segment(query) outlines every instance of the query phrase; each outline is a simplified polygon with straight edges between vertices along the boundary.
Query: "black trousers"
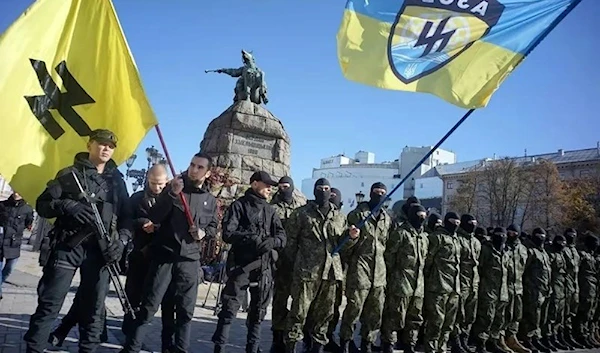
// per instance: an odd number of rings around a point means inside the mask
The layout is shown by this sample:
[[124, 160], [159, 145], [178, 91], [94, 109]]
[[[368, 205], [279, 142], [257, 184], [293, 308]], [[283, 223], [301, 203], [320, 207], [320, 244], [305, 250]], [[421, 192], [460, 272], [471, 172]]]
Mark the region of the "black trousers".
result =
[[[267, 288], [262, 288], [249, 284], [258, 282], [258, 273], [251, 272], [250, 274], [243, 273], [229, 277], [222, 293], [222, 309], [218, 315], [218, 322], [216, 330], [211, 340], [218, 346], [224, 346], [228, 341], [230, 332], [231, 324], [237, 313], [248, 289], [250, 293], [250, 301], [246, 324], [248, 330], [246, 352], [256, 353], [260, 347], [261, 327], [261, 323], [264, 319], [266, 311], [270, 301], [273, 290], [273, 282], [271, 277], [267, 282]], [[263, 293], [266, 289], [267, 293]]]
[[128, 332], [124, 348], [121, 352], [136, 353], [140, 351], [148, 327], [170, 287], [173, 286], [173, 301], [175, 312], [175, 348], [177, 352], [183, 353], [189, 351], [189, 345], [192, 319], [197, 298], [199, 261], [165, 261], [156, 259], [151, 262], [147, 279], [144, 285], [144, 293], [142, 297], [142, 303], [136, 319], [133, 324], [132, 330]]
[[35, 312], [31, 317], [29, 328], [24, 337], [27, 346], [26, 353], [43, 353], [48, 343], [48, 339], [55, 321], [69, 291], [72, 279], [77, 269], [80, 268], [81, 282], [78, 290], [81, 294], [78, 304], [79, 311], [79, 353], [85, 353], [94, 352], [100, 343], [100, 337], [103, 327], [103, 315], [105, 308], [104, 302], [109, 289], [109, 272], [104, 268], [105, 262], [96, 243], [92, 241], [79, 245], [72, 249], [64, 244], [59, 244], [50, 256], [49, 260], [43, 270], [43, 274], [38, 285], [38, 305]]
[[[80, 311], [80, 301], [83, 295], [78, 289], [73, 302], [68, 312], [62, 319], [60, 324], [55, 331], [56, 334], [66, 337], [69, 333], [73, 327], [74, 327], [78, 324], [80, 319], [79, 315]], [[103, 313], [102, 317], [103, 323], [103, 329], [102, 336], [107, 336], [108, 332], [106, 319], [107, 313], [106, 314], [106, 307]]]
[[[125, 287], [125, 291], [134, 310], [139, 311], [142, 303], [142, 299], [145, 282], [150, 274], [149, 270], [151, 261], [147, 258], [139, 251], [131, 253], [129, 261], [129, 267]], [[161, 312], [162, 328], [161, 333], [162, 349], [166, 350], [174, 345], [173, 338], [175, 331], [175, 304], [174, 300], [175, 288], [172, 281], [161, 302]], [[134, 330], [134, 322], [129, 314], [124, 317], [122, 330], [125, 335], [127, 335]]]

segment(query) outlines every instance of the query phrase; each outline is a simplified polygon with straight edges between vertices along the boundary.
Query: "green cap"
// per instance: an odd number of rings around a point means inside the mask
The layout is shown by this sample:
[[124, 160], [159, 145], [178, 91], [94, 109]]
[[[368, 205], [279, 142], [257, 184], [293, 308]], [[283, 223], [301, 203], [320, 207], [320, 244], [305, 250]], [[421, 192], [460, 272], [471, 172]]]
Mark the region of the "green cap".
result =
[[108, 143], [112, 144], [116, 147], [117, 146], [117, 142], [118, 140], [116, 136], [112, 131], [105, 129], [97, 129], [90, 132], [89, 139], [91, 141], [96, 141], [100, 143]]

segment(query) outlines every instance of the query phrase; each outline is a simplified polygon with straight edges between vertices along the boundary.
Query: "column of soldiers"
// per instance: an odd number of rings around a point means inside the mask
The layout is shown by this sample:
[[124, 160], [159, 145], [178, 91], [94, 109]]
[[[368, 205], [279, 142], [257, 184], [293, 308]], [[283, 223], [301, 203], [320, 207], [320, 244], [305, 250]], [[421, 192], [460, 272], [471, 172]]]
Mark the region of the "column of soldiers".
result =
[[[212, 340], [215, 352], [225, 352], [232, 322], [247, 291], [251, 296], [247, 321], [246, 353], [260, 353], [261, 325], [271, 299], [273, 304], [273, 352], [295, 353], [301, 349], [308, 353], [382, 350], [391, 353], [396, 347], [414, 353], [421, 344], [426, 352], [445, 352], [449, 345], [453, 353], [474, 352], [550, 352], [559, 349], [600, 348], [600, 309], [596, 310], [600, 269], [599, 239], [590, 233], [579, 238], [574, 228], [549, 240], [545, 230], [537, 227], [528, 236], [515, 225], [483, 229], [473, 215], [450, 212], [443, 216], [428, 213], [416, 198], [409, 198], [395, 218], [379, 206], [388, 193], [384, 183], [372, 184], [368, 201], [359, 203], [346, 217], [342, 212], [341, 193], [324, 178], [317, 180], [313, 188], [314, 199], [302, 205], [295, 201], [293, 180], [287, 176], [275, 182], [266, 172], [256, 172], [250, 179], [250, 188], [226, 210], [222, 223], [222, 239], [230, 245], [227, 267], [227, 281], [221, 297], [223, 305]], [[122, 353], [139, 352], [150, 322], [160, 307], [163, 313], [162, 352], [188, 352], [199, 278], [201, 241], [217, 236], [217, 203], [205, 182], [212, 166], [211, 157], [201, 153], [194, 154], [186, 171], [167, 183], [166, 169], [158, 165], [150, 171], [146, 190], [128, 197], [123, 179], [111, 158], [118, 138], [108, 130], [94, 130], [90, 136], [87, 152], [76, 155], [74, 165], [59, 172], [36, 202], [36, 208], [41, 217], [56, 219], [50, 250], [38, 288], [38, 306], [25, 337], [28, 352], [43, 352], [49, 340], [61, 342], [73, 325], [80, 327], [79, 352], [94, 352], [100, 344], [106, 324], [105, 300], [110, 283], [106, 266], [128, 260], [126, 291], [136, 314], [125, 316], [122, 329], [127, 338]], [[51, 330], [78, 268], [82, 277], [68, 322], [52, 334]], [[99, 207], [99, 216], [73, 185], [72, 174], [81, 181], [84, 190]], [[93, 224], [99, 219], [109, 231], [110, 241], [99, 241]], [[270, 203], [266, 202], [274, 185], [279, 190]], [[341, 317], [338, 345], [333, 336]], [[361, 337], [359, 347], [354, 345], [356, 332]], [[182, 198], [190, 207], [187, 215]], [[382, 347], [374, 345], [379, 337]]]

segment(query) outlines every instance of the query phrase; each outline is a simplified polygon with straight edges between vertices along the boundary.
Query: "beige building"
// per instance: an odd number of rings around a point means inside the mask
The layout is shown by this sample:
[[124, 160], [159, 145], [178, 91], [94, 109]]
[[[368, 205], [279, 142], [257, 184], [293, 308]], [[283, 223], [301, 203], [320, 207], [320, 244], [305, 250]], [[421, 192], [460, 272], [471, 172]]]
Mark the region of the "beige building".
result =
[[[600, 172], [600, 142], [596, 148], [568, 151], [560, 149], [556, 152], [530, 156], [508, 158], [508, 160], [514, 161], [518, 166], [527, 166], [543, 160], [555, 163], [561, 179], [583, 178], [591, 176]], [[442, 215], [449, 211], [449, 205], [451, 201], [456, 195], [461, 183], [468, 174], [485, 167], [487, 163], [493, 162], [495, 159], [487, 158], [485, 159], [438, 166], [426, 176], [433, 177], [434, 175], [442, 179], [443, 184], [442, 209]]]

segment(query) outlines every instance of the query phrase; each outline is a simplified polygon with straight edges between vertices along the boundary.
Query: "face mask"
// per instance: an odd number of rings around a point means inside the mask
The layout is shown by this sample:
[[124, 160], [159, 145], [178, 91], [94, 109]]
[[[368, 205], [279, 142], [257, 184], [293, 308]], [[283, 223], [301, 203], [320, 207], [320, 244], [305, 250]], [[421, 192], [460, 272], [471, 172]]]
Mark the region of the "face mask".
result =
[[535, 246], [538, 247], [538, 248], [543, 246], [545, 242], [545, 235], [541, 234], [536, 234], [532, 235], [531, 239]]
[[562, 251], [566, 246], [566, 244], [564, 243], [553, 243], [554, 248], [558, 251]]
[[329, 203], [331, 192], [330, 190], [315, 190], [314, 193], [316, 203], [321, 207], [324, 206]]
[[293, 188], [290, 187], [285, 189], [279, 190], [279, 193], [282, 200], [287, 203], [291, 203], [291, 202], [293, 199]]
[[566, 236], [565, 237], [568, 245], [569, 244], [570, 245], [574, 243], [575, 238], [575, 234], [573, 233], [568, 233], [564, 235]]
[[475, 225], [470, 223], [465, 223], [463, 226], [461, 222], [461, 227], [468, 233], [470, 234], [474, 232], [476, 226]]
[[415, 214], [411, 214], [406, 218], [408, 218], [408, 222], [416, 229], [420, 229], [423, 225], [425, 221], [425, 219]]
[[384, 197], [384, 196], [375, 193], [371, 193], [370, 195], [370, 199], [369, 204], [370, 208], [372, 209], [379, 204]]
[[503, 250], [504, 247], [507, 239], [507, 235], [502, 233], [494, 233], [491, 238], [492, 244], [494, 248], [500, 251]]
[[452, 223], [448, 221], [449, 222], [444, 222], [444, 228], [447, 230], [451, 233], [455, 233], [458, 228], [458, 226], [454, 223]]

